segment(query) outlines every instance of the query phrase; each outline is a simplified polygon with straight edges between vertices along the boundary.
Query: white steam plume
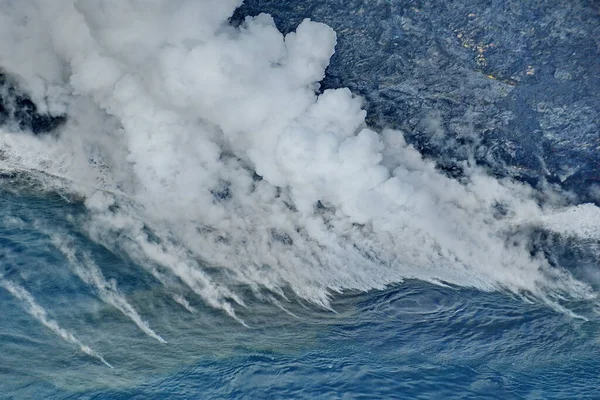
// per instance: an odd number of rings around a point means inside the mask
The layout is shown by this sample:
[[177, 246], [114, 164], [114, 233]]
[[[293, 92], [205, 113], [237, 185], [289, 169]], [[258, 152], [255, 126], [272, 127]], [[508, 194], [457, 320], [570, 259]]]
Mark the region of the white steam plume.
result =
[[[62, 147], [69, 162], [46, 164], [45, 171], [103, 188], [101, 193], [81, 188], [92, 216], [86, 227], [94, 239], [121, 248], [186, 285], [212, 305], [234, 316], [234, 304], [245, 304], [235, 292], [235, 284], [250, 286], [258, 296], [264, 289], [283, 295], [285, 289], [328, 308], [330, 293], [348, 289], [369, 290], [412, 278], [478, 288], [530, 293], [562, 310], [554, 299], [564, 295], [594, 299], [596, 295], [589, 286], [550, 264], [542, 255], [530, 255], [527, 240], [514, 232], [527, 224], [552, 228], [566, 209], [537, 205], [532, 189], [514, 182], [496, 180], [471, 167], [464, 183], [443, 176], [395, 131], [374, 132], [367, 127], [361, 101], [345, 88], [316, 94], [335, 46], [336, 35], [329, 27], [306, 19], [295, 31], [283, 37], [268, 14], [246, 19], [240, 28], [230, 27], [226, 21], [241, 1], [143, 0], [28, 0], [0, 3], [4, 34], [0, 50], [10, 58], [11, 50], [20, 49], [16, 56], [0, 65], [23, 78], [35, 98], [55, 110], [66, 103], [70, 120], [50, 152]], [[34, 60], [25, 72], [18, 70], [24, 56]], [[20, 27], [18, 20], [25, 15], [32, 29]], [[589, 206], [585, 211], [600, 216], [596, 207]], [[125, 242], [110, 237], [127, 237]]]
[[46, 311], [38, 304], [30, 293], [23, 288], [12, 282], [0, 277], [0, 286], [7, 290], [12, 295], [17, 299], [21, 301], [27, 312], [39, 322], [54, 333], [59, 336], [64, 340], [79, 347], [82, 352], [100, 361], [108, 367], [113, 368], [99, 353], [83, 343], [69, 331], [63, 328], [54, 320], [48, 317]]
[[145, 334], [161, 343], [168, 343], [163, 338], [151, 329], [146, 321], [145, 322], [136, 310], [120, 292], [115, 281], [107, 281], [104, 277], [100, 269], [88, 254], [84, 254], [82, 258], [77, 257], [76, 251], [68, 238], [64, 238], [56, 234], [52, 234], [52, 243], [57, 247], [66, 258], [71, 265], [75, 273], [81, 280], [95, 289], [102, 301], [113, 306], [137, 325]]

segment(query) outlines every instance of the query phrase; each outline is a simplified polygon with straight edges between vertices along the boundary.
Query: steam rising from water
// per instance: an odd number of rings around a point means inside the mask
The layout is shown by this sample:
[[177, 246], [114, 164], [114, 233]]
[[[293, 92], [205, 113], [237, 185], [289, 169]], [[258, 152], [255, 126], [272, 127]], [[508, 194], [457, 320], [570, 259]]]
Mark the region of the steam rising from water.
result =
[[[582, 219], [600, 218], [599, 209], [590, 205], [575, 209], [561, 206], [561, 196], [537, 192], [519, 183], [491, 178], [473, 165], [466, 166], [467, 176], [460, 182], [444, 176], [405, 141], [401, 132], [389, 130], [377, 133], [367, 127], [361, 101], [346, 89], [317, 91], [336, 43], [336, 34], [325, 25], [306, 20], [294, 32], [283, 37], [267, 14], [248, 19], [237, 29], [226, 22], [241, 1], [185, 0], [77, 0], [45, 1], [25, 0], [0, 4], [0, 63], [29, 89], [40, 110], [70, 115], [58, 138], [39, 138], [2, 132], [1, 169], [27, 171], [84, 197], [89, 216], [82, 223], [92, 239], [129, 256], [171, 290], [174, 300], [192, 312], [181, 288], [186, 288], [236, 319], [235, 308], [246, 306], [239, 287], [249, 287], [256, 297], [280, 303], [271, 294], [284, 298], [287, 290], [327, 309], [332, 291], [376, 289], [411, 278], [490, 290], [505, 290], [532, 295], [565, 312], [558, 300], [561, 296], [596, 299], [593, 289], [531, 250], [527, 230], [532, 226], [599, 239], [595, 230], [580, 231], [578, 223], [564, 216], [574, 212]], [[77, 275], [97, 289], [99, 296], [126, 314], [148, 335], [163, 341], [107, 282], [94, 263], [84, 261]], [[539, 196], [546, 196], [545, 206], [540, 206]]]
[[73, 245], [68, 243], [68, 239], [65, 239], [56, 234], [52, 236], [55, 245], [65, 256], [73, 268], [75, 273], [82, 281], [91, 286], [97, 291], [100, 298], [105, 302], [113, 306], [134, 322], [145, 334], [161, 343], [167, 343], [163, 338], [154, 332], [122, 294], [118, 290], [116, 281], [107, 281], [104, 277], [102, 273], [89, 254], [84, 254], [80, 259], [77, 255]]
[[27, 312], [33, 316], [38, 321], [64, 340], [79, 347], [82, 352], [92, 357], [97, 359], [109, 367], [113, 368], [101, 355], [91, 348], [83, 343], [69, 331], [59, 326], [59, 324], [54, 320], [48, 317], [46, 312], [35, 300], [32, 295], [23, 288], [10, 281], [0, 277], [0, 287], [4, 288], [16, 298], [22, 302]]

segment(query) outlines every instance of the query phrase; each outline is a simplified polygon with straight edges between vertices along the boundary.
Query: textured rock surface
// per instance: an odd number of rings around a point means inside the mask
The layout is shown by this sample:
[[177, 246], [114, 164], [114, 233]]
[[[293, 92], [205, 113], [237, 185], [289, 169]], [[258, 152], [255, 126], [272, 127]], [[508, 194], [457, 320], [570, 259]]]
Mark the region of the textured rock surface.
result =
[[39, 113], [36, 106], [27, 95], [10, 77], [0, 72], [0, 126], [7, 125], [14, 130], [18, 129], [32, 132], [36, 134], [51, 132], [66, 121], [66, 116], [53, 116]]
[[326, 23], [338, 32], [338, 44], [323, 88], [344, 86], [365, 97], [371, 125], [402, 129], [410, 141], [427, 154], [434, 156], [448, 173], [460, 173], [460, 161], [473, 157], [499, 175], [507, 173], [535, 184], [540, 178], [559, 183], [581, 195], [582, 200], [599, 200], [593, 183], [600, 183], [600, 3], [589, 0], [560, 1], [556, 0], [460, 0], [435, 2], [388, 0], [305, 0], [301, 1], [247, 0], [232, 19], [239, 22], [244, 16], [265, 12], [273, 15], [280, 29], [290, 32], [304, 17]]

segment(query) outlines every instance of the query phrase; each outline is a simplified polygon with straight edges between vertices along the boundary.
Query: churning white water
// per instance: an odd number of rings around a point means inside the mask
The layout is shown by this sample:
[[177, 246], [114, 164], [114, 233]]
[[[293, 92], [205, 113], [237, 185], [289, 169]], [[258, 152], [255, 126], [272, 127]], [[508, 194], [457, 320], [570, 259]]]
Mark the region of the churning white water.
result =
[[[581, 225], [579, 221], [600, 221], [600, 210], [593, 205], [567, 206], [567, 197], [549, 186], [544, 194], [516, 181], [493, 179], [474, 163], [465, 166], [466, 174], [460, 181], [445, 176], [405, 141], [401, 131], [376, 132], [367, 126], [361, 100], [345, 88], [319, 92], [319, 84], [335, 48], [336, 34], [324, 24], [304, 20], [292, 34], [282, 35], [268, 14], [246, 19], [240, 27], [232, 27], [227, 21], [241, 0], [183, 0], [24, 0], [0, 2], [0, 65], [24, 87], [41, 111], [69, 117], [57, 135], [37, 137], [4, 129], [0, 134], [0, 169], [31, 174], [44, 185], [82, 197], [89, 212], [82, 224], [92, 240], [128, 255], [164, 284], [182, 307], [195, 312], [179, 289], [188, 288], [205, 302], [237, 319], [236, 308], [245, 306], [248, 287], [255, 297], [278, 304], [287, 291], [327, 309], [332, 294], [350, 289], [365, 291], [415, 278], [429, 282], [474, 287], [486, 291], [505, 290], [543, 300], [559, 311], [569, 312], [559, 304], [562, 297], [597, 299], [596, 291], [530, 248], [529, 229], [542, 228], [564, 235], [598, 239], [595, 223]], [[68, 240], [56, 233], [55, 244], [69, 260], [77, 276], [148, 335], [164, 342], [90, 259], [69, 247]], [[1, 281], [41, 322], [94, 357], [102, 358], [46, 317], [29, 295], [9, 282]]]

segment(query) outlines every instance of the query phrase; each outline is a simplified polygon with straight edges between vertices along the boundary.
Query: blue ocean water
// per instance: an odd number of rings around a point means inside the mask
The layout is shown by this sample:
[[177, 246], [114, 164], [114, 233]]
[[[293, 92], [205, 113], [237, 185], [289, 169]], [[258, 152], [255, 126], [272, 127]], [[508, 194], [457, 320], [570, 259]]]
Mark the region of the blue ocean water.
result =
[[[433, 263], [407, 267], [406, 276], [420, 275], [409, 268], [423, 268], [433, 284], [415, 279], [370, 278], [386, 270], [353, 265], [346, 282], [343, 273], [311, 278], [314, 268], [291, 275], [278, 261], [296, 261], [303, 250], [322, 250], [307, 263], [332, 269], [343, 263], [320, 264], [337, 246], [321, 246], [319, 234], [332, 232], [360, 261], [380, 261], [400, 246], [374, 250], [368, 245], [389, 243], [383, 234], [360, 248], [351, 240], [368, 238], [368, 226], [354, 235], [346, 226], [319, 230], [294, 252], [294, 238], [265, 224], [265, 231], [236, 226], [215, 240], [225, 242], [267, 232], [266, 248], [274, 251], [248, 266], [253, 269], [244, 276], [243, 256], [254, 256], [265, 248], [253, 249], [226, 266], [205, 266], [188, 243], [145, 257], [155, 243], [170, 245], [174, 237], [185, 237], [187, 226], [170, 236], [175, 221], [155, 236], [145, 214], [132, 212], [144, 207], [144, 189], [118, 157], [130, 151], [114, 135], [124, 121], [113, 121], [102, 105], [71, 106], [66, 114], [47, 115], [27, 97], [28, 84], [0, 68], [0, 123], [3, 137], [0, 154], [0, 220], [0, 399], [384, 399], [600, 399], [600, 294], [599, 243], [588, 224], [580, 235], [575, 217], [562, 235], [528, 220], [496, 226], [510, 211], [498, 202], [492, 211], [481, 205], [482, 227], [499, 226], [507, 232], [481, 231], [504, 246], [502, 256], [511, 257], [511, 240], [525, 245], [532, 262], [541, 258], [551, 267], [536, 277], [545, 281], [536, 286], [523, 264], [497, 263], [498, 274], [466, 264], [466, 272], [452, 274], [454, 251], [432, 240], [430, 248], [409, 248]], [[377, 129], [394, 128], [444, 175], [467, 186], [470, 162], [486, 177], [509, 178], [532, 185], [531, 199], [551, 203], [550, 186], [562, 195], [559, 205], [600, 204], [598, 164], [600, 92], [600, 12], [592, 0], [489, 1], [457, 0], [450, 2], [343, 0], [246, 0], [228, 22], [239, 27], [246, 17], [268, 11], [283, 34], [294, 31], [305, 17], [329, 24], [337, 33], [337, 47], [318, 91], [346, 87], [364, 98], [368, 125]], [[224, 177], [247, 174], [237, 188], [229, 182], [210, 190], [216, 204], [233, 203], [222, 208], [240, 220], [262, 207], [260, 193], [246, 202], [240, 189], [264, 181], [252, 168], [224, 150]], [[53, 164], [53, 155], [78, 155], [78, 140], [50, 141], [80, 123], [100, 140], [83, 143], [84, 161], [95, 168], [94, 180], [76, 181], [78, 162]], [[425, 208], [434, 215], [463, 211], [456, 198], [472, 201], [478, 197], [447, 197], [436, 195], [454, 186], [422, 185], [416, 180], [405, 186], [415, 198], [440, 200], [440, 209]], [[298, 232], [307, 228], [294, 206], [276, 194], [279, 216]], [[455, 242], [467, 248], [462, 257], [485, 260], [485, 252], [467, 239]], [[319, 201], [314, 211], [328, 225], [336, 209]], [[330, 308], [310, 302], [312, 291], [330, 293]], [[368, 291], [337, 290], [366, 276], [364, 287], [382, 286]], [[562, 282], [569, 276], [590, 287], [591, 296], [578, 296], [578, 286]], [[435, 232], [436, 226], [398, 224], [412, 233]], [[217, 232], [200, 221], [192, 221], [194, 236]], [[420, 173], [424, 168], [410, 159], [392, 161]], [[220, 284], [244, 301], [210, 291]], [[191, 270], [168, 269], [183, 261], [197, 262]], [[188, 155], [185, 141], [172, 155], [174, 159]], [[276, 262], [262, 270], [256, 265], [272, 255]], [[289, 285], [307, 285], [303, 298]], [[461, 286], [446, 284], [439, 276], [460, 281]], [[249, 215], [250, 225], [269, 214]], [[229, 315], [223, 305], [231, 303], [236, 315]], [[63, 154], [51, 147], [57, 143], [66, 146]], [[282, 189], [266, 186], [264, 196]], [[51, 146], [48, 156], [38, 149]], [[111, 151], [122, 151], [111, 160]]]
[[[258, 301], [238, 310], [248, 327], [198, 302], [195, 315], [187, 312], [168, 297], [162, 285], [125, 257], [114, 254], [79, 233], [78, 220], [86, 211], [75, 199], [24, 189], [2, 192], [0, 199], [3, 215], [0, 220], [1, 276], [26, 290], [54, 321], [104, 357], [112, 369], [57, 336], [29, 313], [23, 303], [1, 288], [2, 320], [0, 327], [0, 397], [8, 399], [119, 399], [281, 398], [516, 398], [542, 399], [597, 398], [600, 369], [600, 324], [598, 319], [586, 321], [561, 314], [538, 302], [528, 302], [507, 293], [493, 293], [407, 281], [383, 291], [335, 295], [331, 310], [323, 310], [291, 297], [284, 310]], [[126, 296], [148, 323], [170, 343], [164, 345], [144, 335], [128, 318], [99, 300], [94, 291], [75, 276], [65, 256], [56, 250], [47, 232], [69, 235], [78, 251], [88, 252], [108, 280], [115, 279]], [[567, 305], [576, 312], [591, 314], [587, 304], [571, 302]]]

